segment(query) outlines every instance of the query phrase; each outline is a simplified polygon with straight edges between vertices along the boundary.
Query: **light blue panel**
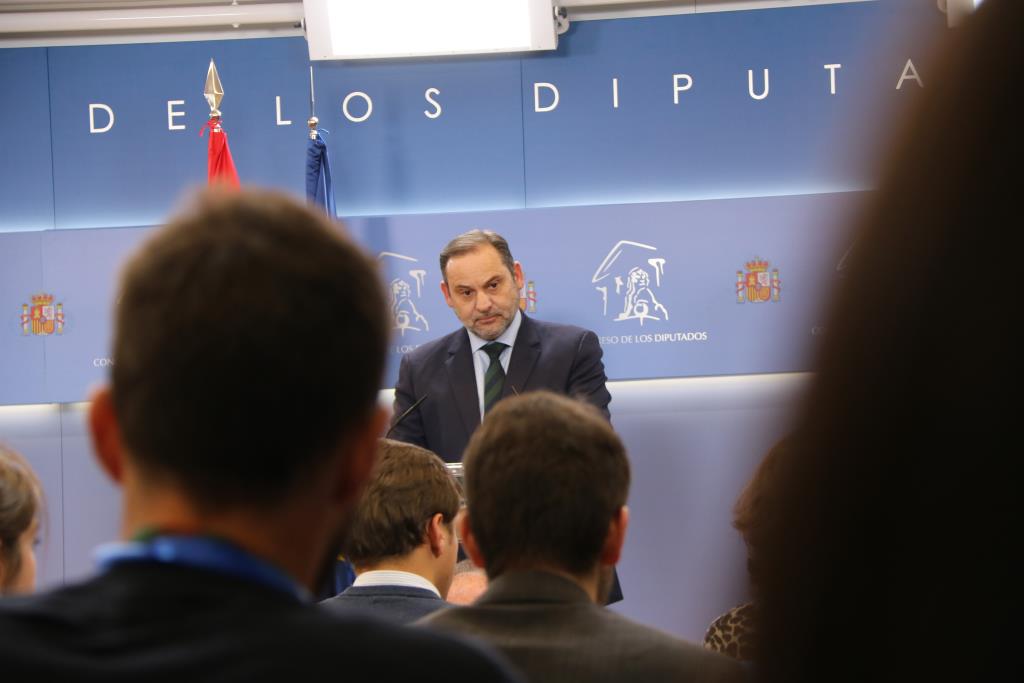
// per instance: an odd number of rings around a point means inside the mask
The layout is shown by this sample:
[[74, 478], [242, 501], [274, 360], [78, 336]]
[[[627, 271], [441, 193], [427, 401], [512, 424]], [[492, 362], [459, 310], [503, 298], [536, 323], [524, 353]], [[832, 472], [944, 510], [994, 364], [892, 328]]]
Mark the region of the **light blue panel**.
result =
[[113, 326], [113, 306], [121, 267], [134, 249], [155, 228], [123, 228], [100, 230], [48, 231], [43, 237], [45, 258], [44, 273], [46, 287], [60, 295], [65, 315], [65, 329], [62, 335], [47, 338], [47, 395], [51, 401], [69, 402], [86, 400], [91, 387], [106, 380], [109, 374], [110, 342]]
[[[42, 270], [42, 232], [29, 233], [0, 233], [0, 404], [47, 403], [45, 382], [46, 372], [46, 329], [37, 329], [24, 322], [24, 315], [32, 316], [33, 296], [54, 293], [45, 291]], [[56, 335], [55, 327], [50, 333]]]
[[[436, 260], [440, 249], [458, 233], [477, 227], [495, 230], [507, 238], [537, 302], [528, 312], [540, 319], [576, 324], [593, 330], [601, 337], [608, 377], [615, 379], [805, 371], [822, 300], [833, 283], [835, 268], [845, 246], [844, 229], [849, 211], [862, 197], [857, 192], [825, 195], [556, 208], [350, 220], [351, 232], [384, 262], [386, 283], [405, 282], [406, 303], [395, 308], [408, 316], [418, 314], [428, 323], [416, 329], [396, 323], [385, 386], [394, 384], [400, 356], [425, 342], [457, 329], [460, 324], [444, 303], [439, 287], [441, 277]], [[737, 302], [737, 271], [744, 280], [756, 259], [766, 262], [766, 278], [778, 271], [778, 300]], [[626, 311], [629, 299], [644, 301], [649, 313], [641, 316], [639, 304]], [[635, 277], [635, 296], [630, 295], [630, 277]]]
[[81, 403], [61, 406], [65, 488], [64, 487], [65, 533], [64, 539], [65, 579], [68, 583], [85, 577], [94, 572], [93, 550], [98, 544], [119, 539], [121, 497], [119, 489], [112, 484], [96, 462], [87, 428], [87, 404]]
[[0, 111], [0, 147], [3, 157], [0, 168], [0, 231], [15, 230], [35, 230], [53, 227], [53, 191], [51, 165], [50, 109], [46, 50], [41, 48], [28, 49], [0, 49], [0, 91], [3, 95]]
[[794, 407], [806, 383], [805, 375], [771, 375], [761, 376], [610, 383], [612, 421], [629, 451], [632, 470], [629, 529], [619, 573], [626, 600], [614, 608], [627, 616], [700, 643], [708, 625], [716, 616], [749, 599], [744, 543], [731, 524], [733, 503], [767, 450], [787, 432]]
[[[241, 181], [272, 185], [303, 193], [305, 141], [303, 108], [299, 106], [308, 92], [304, 41], [288, 39], [250, 40], [52, 48], [50, 54], [54, 131], [56, 222], [59, 228], [132, 226], [160, 223], [185, 189], [207, 183], [207, 139], [198, 136], [210, 113], [203, 92], [209, 60], [214, 58], [226, 93], [220, 107]], [[114, 126], [106, 133], [90, 133], [89, 104], [107, 104], [114, 112]], [[185, 130], [168, 130], [168, 100], [185, 100], [173, 108], [186, 114], [173, 119], [173, 125], [185, 125]], [[282, 96], [282, 118], [294, 120], [293, 126], [276, 126], [276, 95]], [[96, 127], [104, 127], [109, 119], [105, 112], [96, 113]]]
[[[520, 64], [518, 59], [487, 58], [471, 60], [398, 61], [360, 64], [320, 62], [315, 67], [320, 124], [331, 132], [325, 137], [331, 152], [338, 212], [343, 215], [455, 211], [489, 208], [508, 208], [524, 206]], [[372, 102], [372, 112], [367, 120], [356, 123], [343, 116], [342, 103], [352, 92], [363, 92]], [[348, 104], [351, 118], [360, 118], [368, 112], [366, 99], [355, 95]], [[438, 111], [424, 96], [431, 87], [441, 92], [430, 95], [442, 109], [437, 119], [426, 116]]]
[[45, 499], [45, 510], [41, 522], [41, 544], [37, 549], [37, 584], [41, 588], [58, 585], [62, 582], [64, 574], [64, 560], [63, 545], [66, 537], [64, 528], [65, 514], [63, 503], [63, 486], [60, 409], [58, 405], [32, 405], [28, 406], [0, 406], [0, 442], [22, 454], [26, 458], [41, 482]]
[[[891, 46], [891, 36], [907, 34], [925, 24], [930, 38], [942, 31], [944, 17], [930, 0], [899, 1], [583, 22], [577, 22], [561, 40], [558, 52], [524, 58], [523, 96], [528, 207], [842, 191], [870, 187], [874, 181], [858, 150], [876, 147], [878, 131], [860, 123], [881, 104], [906, 99], [894, 88], [909, 53], [921, 63], [929, 53], [924, 39], [899, 43], [900, 50], [878, 52]], [[534, 83], [554, 83], [560, 95], [556, 110], [535, 112]], [[754, 93], [763, 93], [763, 69], [769, 69], [769, 94], [759, 101], [749, 95], [748, 70], [754, 71]], [[688, 74], [693, 86], [674, 100], [673, 74]], [[831, 95], [828, 64], [838, 64], [836, 95]], [[618, 108], [613, 107], [613, 78], [618, 78]], [[551, 105], [551, 93], [543, 90], [540, 107]]]

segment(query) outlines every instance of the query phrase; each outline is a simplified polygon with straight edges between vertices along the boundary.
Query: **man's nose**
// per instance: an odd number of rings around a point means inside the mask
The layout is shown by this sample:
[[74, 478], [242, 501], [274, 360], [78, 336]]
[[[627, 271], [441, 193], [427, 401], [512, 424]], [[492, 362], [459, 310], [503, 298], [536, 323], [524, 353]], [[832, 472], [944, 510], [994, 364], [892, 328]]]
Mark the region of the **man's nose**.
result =
[[478, 292], [476, 300], [476, 308], [480, 311], [489, 311], [493, 303], [490, 296], [483, 292]]

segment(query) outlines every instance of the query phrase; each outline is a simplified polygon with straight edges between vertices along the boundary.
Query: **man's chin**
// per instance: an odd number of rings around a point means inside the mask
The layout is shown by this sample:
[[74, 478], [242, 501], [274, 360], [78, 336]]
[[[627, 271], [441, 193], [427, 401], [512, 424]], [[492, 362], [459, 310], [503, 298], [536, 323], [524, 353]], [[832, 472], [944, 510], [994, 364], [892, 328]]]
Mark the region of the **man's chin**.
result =
[[499, 319], [494, 322], [484, 325], [475, 324], [471, 329], [480, 338], [488, 341], [492, 341], [498, 338], [506, 330], [508, 326], [503, 319]]

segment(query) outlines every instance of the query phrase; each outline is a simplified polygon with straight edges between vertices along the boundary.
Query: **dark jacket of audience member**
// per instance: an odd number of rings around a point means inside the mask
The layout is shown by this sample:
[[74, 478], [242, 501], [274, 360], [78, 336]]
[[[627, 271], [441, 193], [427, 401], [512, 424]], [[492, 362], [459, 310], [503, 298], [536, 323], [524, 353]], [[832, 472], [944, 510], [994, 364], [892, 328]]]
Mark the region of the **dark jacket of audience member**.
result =
[[443, 607], [452, 582], [458, 551], [458, 540], [454, 523], [460, 507], [460, 493], [457, 483], [440, 458], [429, 450], [411, 444], [381, 439], [380, 456], [374, 474], [356, 509], [342, 545], [342, 552], [353, 565], [357, 574], [355, 584], [340, 594], [321, 603], [324, 607], [345, 612], [359, 610], [402, 624], [409, 623]]
[[860, 223], [844, 280], [827, 319], [826, 335], [792, 455], [783, 460], [777, 524], [760, 556], [762, 654], [758, 668], [766, 682], [997, 680], [1016, 667], [1019, 573], [1014, 547], [1021, 534], [1017, 518], [1021, 485], [1016, 398], [1020, 348], [1012, 328], [1021, 278], [1017, 267], [1021, 164], [1024, 159], [1018, 95], [1024, 80], [1024, 4], [1018, 0], [986, 0], [962, 27], [952, 30], [941, 62], [922, 70], [925, 86]]
[[505, 399], [489, 412], [471, 439], [463, 460], [468, 513], [462, 526], [463, 542], [469, 556], [488, 571], [489, 586], [473, 605], [442, 610], [419, 622], [432, 629], [471, 635], [495, 646], [534, 683], [549, 681], [658, 681], [735, 680], [742, 674], [738, 663], [631, 620], [601, 606], [611, 584], [612, 571], [621, 554], [628, 518], [629, 466], [623, 444], [602, 415], [591, 406], [545, 391]]
[[0, 601], [0, 660], [5, 680], [74, 681], [265, 681], [373, 678], [383, 680], [500, 680], [506, 677], [490, 655], [461, 643], [360, 618], [341, 618], [308, 604], [308, 593], [324, 569], [332, 566], [342, 525], [369, 474], [385, 416], [376, 405], [387, 337], [385, 302], [374, 264], [323, 216], [275, 192], [209, 193], [150, 239], [131, 259], [122, 276], [116, 316], [112, 386], [94, 394], [88, 421], [100, 465], [123, 488], [122, 535], [136, 540], [103, 549], [99, 576], [45, 595]]

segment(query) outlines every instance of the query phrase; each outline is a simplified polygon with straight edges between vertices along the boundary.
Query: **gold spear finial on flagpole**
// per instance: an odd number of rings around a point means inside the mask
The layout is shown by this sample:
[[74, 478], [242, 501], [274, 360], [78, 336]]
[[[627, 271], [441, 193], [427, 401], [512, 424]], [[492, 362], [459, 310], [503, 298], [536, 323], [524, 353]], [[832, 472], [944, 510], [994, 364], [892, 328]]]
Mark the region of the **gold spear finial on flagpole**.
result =
[[[204, 90], [204, 95], [210, 107], [210, 118], [221, 118], [221, 112], [219, 109], [219, 105], [223, 98], [224, 92], [215, 64], [211, 57]], [[219, 130], [219, 122], [215, 130]]]

